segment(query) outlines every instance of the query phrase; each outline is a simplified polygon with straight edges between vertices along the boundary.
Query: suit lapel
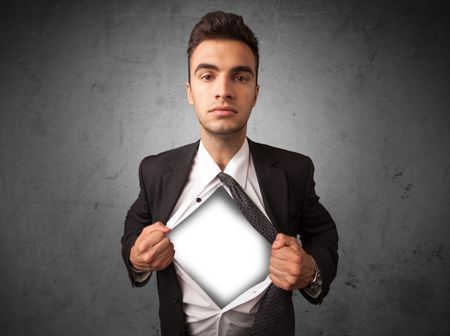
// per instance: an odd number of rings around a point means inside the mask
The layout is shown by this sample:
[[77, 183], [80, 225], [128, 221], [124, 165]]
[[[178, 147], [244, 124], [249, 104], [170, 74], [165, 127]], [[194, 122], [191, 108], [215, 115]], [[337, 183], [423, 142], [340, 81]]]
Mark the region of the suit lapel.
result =
[[[284, 170], [277, 168], [276, 164], [278, 160], [272, 151], [268, 151], [267, 148], [248, 139], [250, 149], [265, 208], [270, 220], [274, 224], [278, 231], [283, 232], [279, 228], [287, 226], [288, 192], [286, 176]], [[199, 140], [197, 142], [187, 146], [169, 165], [173, 168], [162, 176], [162, 186], [163, 190], [159, 210], [159, 220], [166, 224], [182, 192], [187, 180], [192, 167], [192, 162], [198, 150]]]
[[199, 140], [197, 142], [187, 146], [185, 148], [171, 163], [171, 167], [174, 167], [162, 176], [162, 186], [163, 190], [161, 199], [160, 210], [160, 217], [162, 222], [166, 223], [174, 208], [179, 198], [186, 183], [192, 167], [192, 162], [198, 150]]
[[288, 210], [288, 192], [286, 176], [284, 170], [277, 168], [276, 164], [278, 160], [275, 155], [264, 147], [248, 139], [250, 150], [255, 168], [256, 173], [261, 191], [265, 208], [270, 219], [279, 232], [282, 232], [281, 227], [286, 227], [287, 223]]

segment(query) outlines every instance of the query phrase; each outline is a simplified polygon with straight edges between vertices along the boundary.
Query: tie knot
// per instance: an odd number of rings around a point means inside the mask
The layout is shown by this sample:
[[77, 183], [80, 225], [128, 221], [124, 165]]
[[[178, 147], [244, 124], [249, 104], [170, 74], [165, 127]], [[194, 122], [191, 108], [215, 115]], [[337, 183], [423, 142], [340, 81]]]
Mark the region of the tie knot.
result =
[[232, 187], [236, 187], [238, 184], [236, 180], [231, 176], [223, 172], [220, 172], [217, 176], [221, 182], [227, 186], [228, 188]]

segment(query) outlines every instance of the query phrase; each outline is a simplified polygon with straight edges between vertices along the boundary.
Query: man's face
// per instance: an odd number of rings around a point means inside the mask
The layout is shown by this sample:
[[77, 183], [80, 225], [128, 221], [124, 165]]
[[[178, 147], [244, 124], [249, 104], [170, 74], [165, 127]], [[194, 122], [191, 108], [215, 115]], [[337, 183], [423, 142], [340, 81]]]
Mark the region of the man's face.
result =
[[250, 48], [245, 44], [239, 41], [213, 39], [215, 40], [206, 40], [199, 44], [192, 54], [190, 62], [190, 81], [187, 85], [187, 94], [189, 103], [194, 105], [195, 111], [201, 127], [201, 132], [206, 132], [212, 135], [219, 135], [246, 134], [246, 125], [253, 106], [255, 105], [259, 88], [256, 83], [256, 60]]

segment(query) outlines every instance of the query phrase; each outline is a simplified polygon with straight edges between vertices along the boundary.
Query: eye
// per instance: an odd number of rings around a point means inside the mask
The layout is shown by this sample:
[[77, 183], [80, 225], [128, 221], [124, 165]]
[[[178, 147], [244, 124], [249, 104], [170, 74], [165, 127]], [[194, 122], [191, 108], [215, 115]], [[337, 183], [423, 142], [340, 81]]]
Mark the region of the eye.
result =
[[240, 75], [236, 75], [232, 78], [236, 81], [240, 82], [244, 82], [248, 81], [248, 78], [246, 76]]
[[205, 81], [209, 81], [213, 79], [213, 76], [210, 74], [204, 74], [200, 76], [201, 79]]

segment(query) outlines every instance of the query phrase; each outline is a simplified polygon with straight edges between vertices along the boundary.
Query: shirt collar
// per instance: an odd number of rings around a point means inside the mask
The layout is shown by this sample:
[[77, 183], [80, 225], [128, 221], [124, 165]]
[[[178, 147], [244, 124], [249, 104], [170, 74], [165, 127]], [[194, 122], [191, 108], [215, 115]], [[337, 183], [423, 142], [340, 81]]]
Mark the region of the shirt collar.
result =
[[246, 187], [247, 176], [249, 161], [249, 157], [250, 153], [247, 138], [245, 138], [244, 142], [239, 150], [230, 161], [223, 172], [233, 177], [240, 185], [244, 190]]
[[[239, 183], [241, 187], [245, 189], [246, 185], [250, 153], [247, 138], [245, 138], [244, 142], [238, 152], [233, 156], [223, 172], [231, 176]], [[201, 141], [198, 149], [197, 158], [199, 166], [201, 183], [203, 187], [204, 187], [214, 179], [221, 170], [220, 168], [209, 154]]]

